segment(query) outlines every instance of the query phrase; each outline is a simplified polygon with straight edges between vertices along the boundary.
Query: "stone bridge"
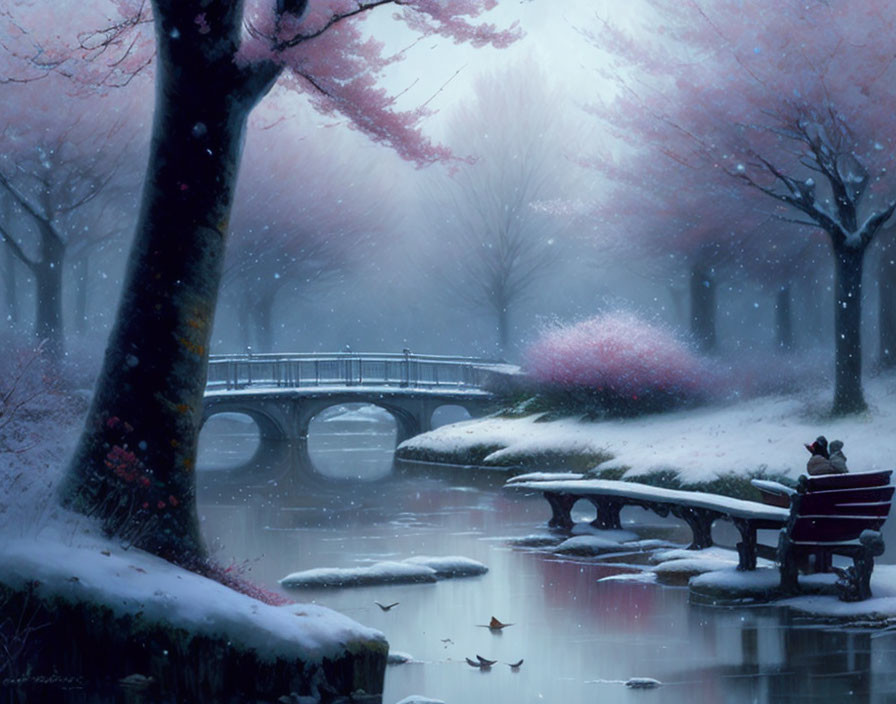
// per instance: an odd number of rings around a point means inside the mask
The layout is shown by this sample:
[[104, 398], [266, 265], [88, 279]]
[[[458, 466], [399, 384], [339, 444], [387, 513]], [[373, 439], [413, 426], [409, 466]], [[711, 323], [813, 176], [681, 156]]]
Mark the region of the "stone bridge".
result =
[[432, 428], [433, 412], [446, 405], [463, 407], [472, 417], [483, 415], [493, 401], [497, 380], [515, 368], [508, 365], [484, 359], [413, 354], [409, 352], [394, 354], [364, 354], [345, 352], [325, 354], [220, 355], [210, 357], [203, 422], [220, 413], [237, 413], [250, 417], [258, 427], [261, 441], [254, 461], [287, 442], [307, 458], [307, 434], [311, 420], [329, 407], [352, 403], [368, 403], [385, 409], [396, 421], [398, 443]]

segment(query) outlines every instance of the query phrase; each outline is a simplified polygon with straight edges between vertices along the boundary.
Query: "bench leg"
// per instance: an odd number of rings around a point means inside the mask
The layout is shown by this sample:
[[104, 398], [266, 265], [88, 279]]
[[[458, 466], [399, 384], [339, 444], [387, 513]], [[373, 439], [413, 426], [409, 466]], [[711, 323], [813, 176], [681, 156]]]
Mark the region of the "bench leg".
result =
[[596, 509], [596, 519], [590, 523], [593, 527], [601, 529], [621, 529], [620, 513], [622, 506], [620, 502], [601, 497], [589, 497], [589, 499]]
[[552, 512], [552, 516], [548, 522], [549, 527], [568, 530], [572, 528], [573, 524], [571, 516], [571, 510], [578, 497], [562, 494], [547, 492], [542, 493], [550, 505]]
[[780, 577], [780, 589], [783, 594], [788, 595], [793, 595], [799, 593], [798, 572], [798, 565], [789, 539], [783, 530], [779, 538], [777, 558], [779, 563]]
[[874, 557], [884, 553], [884, 545], [880, 532], [867, 530], [863, 532], [859, 539], [861, 544], [852, 554], [853, 566], [845, 570], [837, 568], [833, 568], [839, 577], [836, 585], [841, 601], [861, 601], [871, 597], [870, 581], [874, 565]]
[[752, 521], [740, 518], [734, 518], [733, 521], [741, 536], [741, 541], [737, 545], [739, 559], [738, 570], [756, 570], [757, 554], [756, 547], [757, 543], [756, 530]]
[[711, 530], [712, 524], [720, 514], [709, 510], [682, 506], [673, 506], [671, 510], [674, 515], [684, 520], [692, 530], [693, 537], [692, 542], [688, 549], [695, 550], [705, 549], [713, 545]]

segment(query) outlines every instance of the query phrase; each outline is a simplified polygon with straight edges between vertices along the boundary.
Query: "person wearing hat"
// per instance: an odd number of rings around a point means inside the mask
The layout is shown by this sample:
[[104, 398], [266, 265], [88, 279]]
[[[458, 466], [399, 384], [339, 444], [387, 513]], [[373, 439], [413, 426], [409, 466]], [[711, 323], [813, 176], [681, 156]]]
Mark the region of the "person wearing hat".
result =
[[829, 456], [828, 460], [833, 468], [835, 473], [848, 473], [848, 469], [846, 463], [846, 459], [847, 459], [842, 451], [843, 446], [843, 442], [839, 440], [833, 440], [829, 445]]
[[828, 444], [825, 436], [820, 436], [811, 444], [805, 444], [806, 449], [812, 454], [807, 464], [807, 473], [811, 476], [839, 473], [829, 459]]

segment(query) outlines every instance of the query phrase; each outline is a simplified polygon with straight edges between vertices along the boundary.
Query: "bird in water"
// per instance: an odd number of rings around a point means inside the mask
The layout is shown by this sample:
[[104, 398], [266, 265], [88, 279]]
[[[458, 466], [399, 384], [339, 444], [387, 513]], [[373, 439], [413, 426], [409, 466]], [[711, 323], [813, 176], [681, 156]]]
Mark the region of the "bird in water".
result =
[[504, 628], [515, 624], [510, 623], [503, 623], [496, 618], [497, 617], [492, 616], [489, 623], [480, 625], [480, 627], [484, 627], [489, 628], [492, 632], [500, 631]]
[[380, 602], [376, 601], [374, 602], [382, 611], [386, 612], [390, 610], [399, 604], [399, 602], [395, 602], [387, 605], [381, 604]]
[[514, 663], [507, 663], [511, 669], [512, 670], [517, 672], [525, 660], [521, 659], [518, 662]]
[[477, 654], [476, 657], [481, 667], [485, 668], [489, 668], [497, 662], [497, 660], [488, 660]]

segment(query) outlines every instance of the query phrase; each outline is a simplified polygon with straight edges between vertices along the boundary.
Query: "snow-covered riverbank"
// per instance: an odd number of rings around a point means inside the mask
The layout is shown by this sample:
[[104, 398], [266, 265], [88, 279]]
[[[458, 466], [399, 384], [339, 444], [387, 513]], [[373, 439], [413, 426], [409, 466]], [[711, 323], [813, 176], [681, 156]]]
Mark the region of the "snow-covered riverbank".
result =
[[[478, 453], [484, 465], [517, 464], [528, 467], [537, 466], [539, 458], [566, 457], [573, 455], [606, 457], [594, 463], [592, 471], [610, 470], [625, 480], [637, 481], [662, 473], [684, 486], [711, 482], [722, 477], [744, 477], [766, 474], [795, 479], [804, 473], [808, 455], [803, 445], [821, 434], [844, 441], [850, 469], [854, 471], [893, 469], [894, 463], [888, 440], [896, 423], [896, 376], [872, 378], [865, 384], [870, 410], [860, 415], [833, 419], [822, 413], [829, 391], [823, 390], [803, 396], [771, 396], [689, 410], [618, 420], [589, 421], [573, 418], [546, 420], [537, 415], [519, 418], [497, 416], [446, 426], [408, 440], [400, 446], [404, 457], [446, 458], [452, 461]], [[703, 602], [763, 602], [774, 597], [779, 575], [771, 562], [754, 572], [737, 572], [736, 552], [721, 558], [717, 549], [687, 554], [657, 551], [656, 564], [639, 573], [614, 576], [613, 580], [669, 580], [677, 571]], [[807, 577], [806, 588], [819, 592], [780, 601], [782, 605], [818, 616], [883, 627], [896, 622], [896, 567], [879, 564], [872, 579], [873, 599], [848, 605], [834, 597], [833, 574]], [[601, 543], [594, 560], [632, 545], [608, 549], [601, 530], [592, 539]], [[538, 469], [549, 471], [554, 468], [548, 463]], [[892, 562], [892, 553], [881, 561]], [[625, 527], [637, 530], [637, 524]]]
[[[532, 465], [541, 457], [580, 455], [598, 457], [591, 467], [601, 470], [622, 469], [626, 480], [660, 471], [673, 471], [683, 485], [706, 482], [727, 474], [744, 475], [762, 472], [794, 479], [804, 472], [808, 455], [803, 445], [822, 433], [829, 439], [843, 439], [851, 471], [867, 471], [892, 468], [895, 462], [887, 440], [896, 426], [896, 377], [890, 375], [867, 380], [866, 389], [870, 410], [864, 414], [833, 419], [824, 414], [830, 391], [824, 388], [802, 396], [769, 396], [687, 410], [617, 420], [589, 421], [572, 418], [545, 421], [538, 415], [515, 418], [495, 416], [445, 426], [405, 441], [399, 448], [402, 457], [432, 460], [442, 457], [456, 463], [464, 457], [477, 456], [483, 465]], [[538, 469], [553, 469], [548, 464]]]

